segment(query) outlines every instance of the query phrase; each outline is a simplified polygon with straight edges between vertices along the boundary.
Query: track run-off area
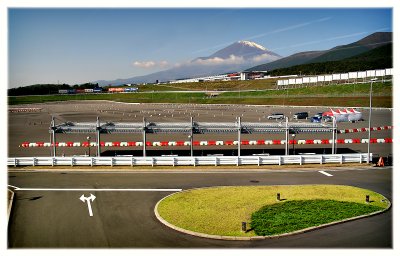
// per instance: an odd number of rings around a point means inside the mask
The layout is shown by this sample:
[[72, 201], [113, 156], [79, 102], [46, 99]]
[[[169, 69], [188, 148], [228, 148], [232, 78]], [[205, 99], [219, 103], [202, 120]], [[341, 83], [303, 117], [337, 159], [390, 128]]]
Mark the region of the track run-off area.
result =
[[158, 201], [170, 194], [189, 189], [218, 186], [250, 186], [317, 184], [325, 184], [348, 185], [368, 189], [381, 194], [392, 202], [392, 167], [371, 167], [364, 165], [325, 168], [321, 166], [313, 167], [257, 169], [241, 168], [221, 168], [163, 169], [159, 168], [131, 170], [123, 169], [53, 169], [49, 170], [24, 168], [10, 168], [8, 174], [8, 188], [15, 193], [9, 221], [8, 236], [8, 248], [230, 248], [391, 248], [393, 244], [392, 232], [393, 214], [391, 209], [381, 214], [279, 239], [269, 239], [257, 241], [223, 241], [197, 237], [181, 233], [165, 226], [155, 218], [154, 208]]

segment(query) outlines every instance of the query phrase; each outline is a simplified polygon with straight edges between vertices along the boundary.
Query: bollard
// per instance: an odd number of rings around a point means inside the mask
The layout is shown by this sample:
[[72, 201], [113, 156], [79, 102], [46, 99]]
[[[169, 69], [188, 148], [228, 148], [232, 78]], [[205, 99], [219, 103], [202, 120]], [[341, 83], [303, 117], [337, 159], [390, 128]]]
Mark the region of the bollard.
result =
[[246, 222], [242, 222], [242, 231], [245, 232], [247, 231], [246, 224]]
[[280, 193], [277, 193], [277, 195], [276, 200], [278, 201], [282, 200], [280, 198]]
[[370, 200], [369, 195], [366, 195], [366, 201], [365, 199], [366, 203], [369, 203], [370, 202], [369, 198]]

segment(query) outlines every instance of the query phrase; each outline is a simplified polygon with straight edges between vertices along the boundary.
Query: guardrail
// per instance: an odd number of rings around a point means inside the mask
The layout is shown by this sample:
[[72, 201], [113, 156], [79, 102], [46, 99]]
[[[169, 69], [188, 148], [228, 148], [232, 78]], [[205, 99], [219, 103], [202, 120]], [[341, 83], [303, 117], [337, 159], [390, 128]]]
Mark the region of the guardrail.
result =
[[94, 166], [191, 166], [210, 165], [214, 166], [229, 165], [259, 165], [257, 166], [266, 165], [304, 164], [347, 163], [360, 163], [367, 162], [368, 158], [368, 153], [361, 153], [359, 154], [342, 154], [320, 155], [315, 154], [309, 155], [295, 155], [283, 156], [279, 155], [273, 156], [222, 156], [176, 157], [172, 156], [150, 157], [126, 157], [122, 156], [116, 157], [31, 157], [24, 157], [8, 158], [7, 165], [10, 166]]

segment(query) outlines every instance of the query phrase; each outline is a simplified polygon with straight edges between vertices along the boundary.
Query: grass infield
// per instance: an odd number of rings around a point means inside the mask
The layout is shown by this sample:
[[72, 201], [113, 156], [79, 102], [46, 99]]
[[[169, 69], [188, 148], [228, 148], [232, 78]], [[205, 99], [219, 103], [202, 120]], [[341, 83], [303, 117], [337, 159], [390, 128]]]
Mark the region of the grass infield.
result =
[[[162, 218], [174, 226], [196, 232], [212, 235], [250, 237], [260, 235], [272, 235], [285, 233], [370, 213], [386, 209], [389, 205], [387, 199], [378, 193], [368, 190], [350, 186], [330, 185], [311, 185], [285, 186], [250, 186], [228, 187], [216, 187], [184, 191], [165, 198], [158, 205], [158, 212]], [[264, 222], [270, 227], [274, 226], [279, 227], [264, 232], [266, 228], [262, 227], [262, 232], [256, 233], [256, 226], [261, 227], [261, 223], [256, 223], [257, 217], [259, 222]], [[241, 231], [242, 222], [247, 222], [249, 231], [245, 232]], [[365, 203], [366, 195], [369, 195], [370, 203]], [[280, 193], [280, 201], [277, 201], [277, 193]], [[253, 216], [253, 226], [250, 230], [250, 225]], [[293, 210], [293, 207], [303, 210]], [[262, 216], [267, 209], [267, 215]], [[268, 216], [270, 210], [272, 215]]]

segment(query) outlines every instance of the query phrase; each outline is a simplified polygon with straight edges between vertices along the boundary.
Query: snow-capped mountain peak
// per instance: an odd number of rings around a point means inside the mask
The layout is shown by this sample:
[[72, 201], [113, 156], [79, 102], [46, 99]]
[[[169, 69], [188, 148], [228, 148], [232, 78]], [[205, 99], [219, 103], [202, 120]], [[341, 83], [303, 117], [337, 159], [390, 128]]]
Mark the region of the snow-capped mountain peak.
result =
[[248, 45], [246, 46], [258, 48], [264, 51], [268, 50], [264, 47], [254, 42], [248, 41], [238, 41], [239, 44]]

